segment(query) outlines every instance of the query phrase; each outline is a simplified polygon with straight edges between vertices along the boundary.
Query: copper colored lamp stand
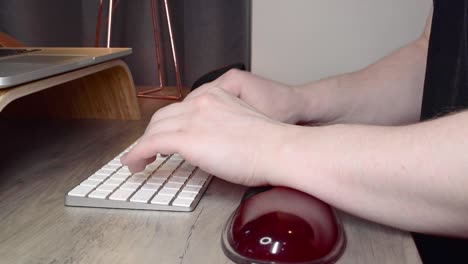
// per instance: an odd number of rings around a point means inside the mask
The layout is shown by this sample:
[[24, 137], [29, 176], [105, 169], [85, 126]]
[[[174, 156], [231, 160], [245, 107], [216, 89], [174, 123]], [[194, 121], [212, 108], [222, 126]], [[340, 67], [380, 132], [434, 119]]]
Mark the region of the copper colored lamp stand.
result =
[[[178, 100], [182, 98], [182, 84], [180, 76], [180, 72], [175, 49], [174, 39], [168, 3], [168, 0], [164, 0], [165, 9], [170, 41], [176, 80], [177, 95], [168, 95], [154, 94], [160, 92], [165, 89], [165, 81], [163, 77], [162, 70], [163, 66], [161, 62], [162, 57], [160, 44], [158, 19], [156, 9], [156, 0], [151, 0], [152, 22], [157, 64], [159, 81], [159, 87], [154, 89], [145, 90], [138, 93], [137, 96], [147, 98], [169, 100]], [[118, 0], [109, 0], [109, 8], [107, 38], [107, 47], [110, 47], [113, 11], [118, 3]], [[99, 5], [98, 15], [95, 40], [95, 47], [99, 46], [100, 25], [102, 16], [103, 0], [100, 0]]]

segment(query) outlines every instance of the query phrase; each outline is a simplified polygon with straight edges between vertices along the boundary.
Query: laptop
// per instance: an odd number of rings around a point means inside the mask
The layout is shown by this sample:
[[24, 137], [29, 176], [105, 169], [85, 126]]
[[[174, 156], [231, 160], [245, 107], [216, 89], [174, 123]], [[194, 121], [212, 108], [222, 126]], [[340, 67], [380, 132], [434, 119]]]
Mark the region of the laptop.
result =
[[29, 47], [27, 48], [0, 48], [0, 89], [6, 88], [33, 81], [66, 72], [93, 65], [122, 57], [131, 54], [131, 48], [35, 48]]

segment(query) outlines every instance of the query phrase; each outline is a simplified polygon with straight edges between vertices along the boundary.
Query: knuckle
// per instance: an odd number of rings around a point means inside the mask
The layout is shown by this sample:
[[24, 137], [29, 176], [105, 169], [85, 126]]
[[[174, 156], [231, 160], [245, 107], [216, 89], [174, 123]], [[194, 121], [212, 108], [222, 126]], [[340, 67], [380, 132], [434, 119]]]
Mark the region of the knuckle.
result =
[[198, 108], [203, 108], [201, 109], [212, 106], [215, 102], [216, 100], [215, 95], [209, 93], [198, 96], [194, 101]]
[[228, 91], [231, 93], [238, 94], [241, 86], [243, 86], [247, 81], [249, 77], [249, 73], [246, 72], [238, 69], [231, 69], [223, 75], [224, 78], [220, 84], [220, 85], [223, 89], [224, 90]]
[[175, 102], [177, 103], [173, 103], [158, 110], [154, 113], [151, 119], [151, 122], [153, 122], [161, 118], [167, 114], [167, 113], [172, 111], [173, 109], [178, 107], [181, 103], [179, 102]]
[[153, 122], [158, 119], [159, 116], [158, 111], [154, 113], [151, 118], [150, 123]]
[[241, 70], [237, 69], [231, 69], [225, 73], [225, 78], [229, 80], [232, 79], [237, 79], [241, 77], [239, 76], [241, 76], [243, 72]]
[[210, 87], [210, 84], [205, 84], [199, 87], [195, 90], [191, 92], [185, 97], [183, 101], [188, 101], [198, 96], [207, 92]]

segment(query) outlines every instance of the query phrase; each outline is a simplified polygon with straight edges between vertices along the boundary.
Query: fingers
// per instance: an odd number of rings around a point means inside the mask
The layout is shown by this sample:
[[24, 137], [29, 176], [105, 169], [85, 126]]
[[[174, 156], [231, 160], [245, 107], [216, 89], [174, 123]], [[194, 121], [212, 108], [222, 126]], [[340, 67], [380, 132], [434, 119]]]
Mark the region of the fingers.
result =
[[[171, 134], [176, 133], [181, 131], [186, 124], [187, 116], [185, 115], [174, 117], [169, 117], [149, 124], [144, 135], [140, 139], [137, 145], [130, 151], [133, 154], [128, 154], [122, 159], [122, 163], [127, 165], [132, 172], [136, 172], [144, 170], [149, 163], [153, 162], [157, 153], [166, 154], [171, 154], [175, 152], [165, 153], [164, 149], [154, 152], [143, 152], [146, 154], [142, 155], [138, 150], [142, 148], [145, 149], [151, 144], [156, 144], [159, 146], [158, 142], [154, 143], [153, 141], [155, 138], [159, 141], [159, 135]], [[127, 164], [123, 162], [129, 162]]]
[[145, 160], [146, 163], [148, 164], [153, 163], [156, 159], [156, 155], [153, 156]]
[[[129, 168], [132, 173], [136, 173], [144, 170], [148, 164], [149, 164], [155, 161], [156, 157], [157, 156], [154, 156], [149, 158], [140, 160], [135, 163], [131, 168], [129, 166]], [[121, 159], [122, 165], [123, 163], [122, 161], [125, 160], [125, 156], [128, 154], [125, 154]]]
[[129, 169], [133, 172], [142, 171], [153, 157], [158, 153], [164, 154], [168, 155], [174, 153], [180, 153], [180, 148], [185, 142], [185, 137], [184, 133], [180, 132], [166, 132], [164, 133], [160, 133], [149, 136], [145, 136], [141, 138], [137, 145], [134, 146], [121, 160], [122, 164], [127, 165]]

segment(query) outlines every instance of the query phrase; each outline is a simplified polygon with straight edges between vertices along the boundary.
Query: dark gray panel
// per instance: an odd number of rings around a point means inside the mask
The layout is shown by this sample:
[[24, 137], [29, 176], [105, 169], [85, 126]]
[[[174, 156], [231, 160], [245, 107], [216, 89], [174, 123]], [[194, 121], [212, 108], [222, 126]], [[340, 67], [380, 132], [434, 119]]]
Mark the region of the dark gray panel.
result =
[[[249, 62], [248, 45], [249, 1], [209, 0], [169, 1], [171, 11], [176, 47], [184, 85], [191, 86], [194, 80], [208, 71], [233, 62]], [[4, 31], [30, 46], [94, 46], [94, 41], [99, 0], [0, 0], [0, 31]], [[139, 85], [155, 85], [159, 84], [158, 80], [151, 17], [150, 0], [120, 0], [114, 16], [113, 26], [112, 47], [133, 47], [133, 54], [126, 59], [134, 76], [135, 83]], [[164, 12], [162, 8], [164, 2], [159, 0], [159, 21], [162, 28], [161, 36], [164, 53], [163, 59], [165, 75], [169, 85], [175, 85], [173, 64]], [[107, 4], [105, 0], [101, 29], [101, 45], [104, 46], [106, 38]]]
[[43, 46], [80, 46], [81, 40], [83, 34], [81, 20], [81, 1], [45, 0], [38, 1], [32, 0], [0, 0], [0, 29], [9, 34], [15, 37], [21, 41], [30, 45]]
[[192, 83], [201, 75], [209, 71], [234, 62], [249, 62], [248, 52], [249, 48], [249, 15], [250, 1], [208, 0], [203, 0], [193, 1], [187, 0], [185, 3], [185, 19], [184, 23], [185, 51], [185, 79], [188, 84]]

